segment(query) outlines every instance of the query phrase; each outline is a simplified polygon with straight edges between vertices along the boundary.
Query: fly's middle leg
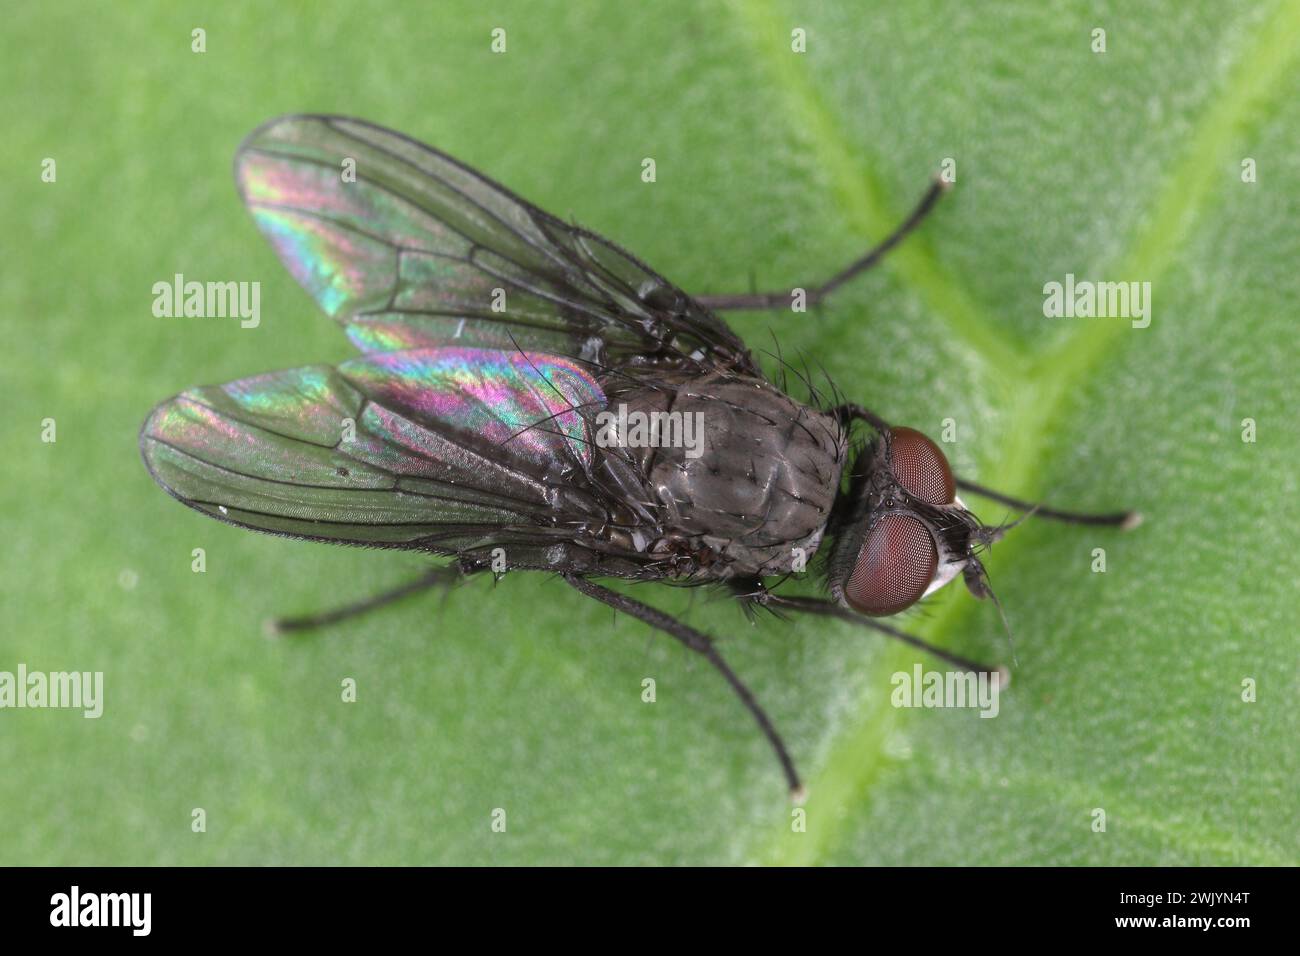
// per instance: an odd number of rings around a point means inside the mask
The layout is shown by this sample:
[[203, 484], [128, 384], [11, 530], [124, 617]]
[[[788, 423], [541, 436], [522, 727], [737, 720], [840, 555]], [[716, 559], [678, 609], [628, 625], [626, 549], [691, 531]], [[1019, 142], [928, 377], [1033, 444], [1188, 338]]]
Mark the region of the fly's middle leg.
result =
[[725, 661], [710, 638], [705, 634], [687, 625], [668, 614], [579, 575], [567, 574], [564, 580], [578, 591], [616, 610], [628, 614], [671, 636], [692, 650], [706, 658], [728, 683], [754, 718], [774, 751], [785, 775], [792, 799], [801, 803], [804, 793], [800, 779], [782, 738], [770, 719], [749, 688], [735, 673]]

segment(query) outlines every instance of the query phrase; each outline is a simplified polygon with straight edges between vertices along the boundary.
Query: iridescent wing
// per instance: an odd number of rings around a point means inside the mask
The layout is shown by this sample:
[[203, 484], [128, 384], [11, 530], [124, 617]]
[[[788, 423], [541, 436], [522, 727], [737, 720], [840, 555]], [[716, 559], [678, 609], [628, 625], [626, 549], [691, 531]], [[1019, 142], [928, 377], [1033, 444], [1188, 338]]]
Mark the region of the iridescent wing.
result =
[[504, 350], [443, 347], [366, 355], [332, 368], [320, 365], [256, 376], [223, 385], [191, 389], [157, 406], [145, 422], [140, 435], [141, 452], [152, 475], [170, 494], [202, 512], [234, 524], [291, 536], [384, 547], [426, 548], [456, 554], [498, 542], [572, 540], [580, 525], [603, 514], [593, 497], [582, 490], [594, 460], [589, 418], [606, 403], [599, 384], [580, 364], [563, 357]]
[[519, 347], [611, 366], [673, 358], [752, 375], [762, 375], [742, 342], [718, 317], [624, 250], [597, 235], [554, 218], [456, 160], [393, 131], [351, 118], [304, 115], [276, 119], [254, 131], [236, 153], [235, 172], [243, 200], [289, 270], [362, 352], [457, 345], [504, 349]]

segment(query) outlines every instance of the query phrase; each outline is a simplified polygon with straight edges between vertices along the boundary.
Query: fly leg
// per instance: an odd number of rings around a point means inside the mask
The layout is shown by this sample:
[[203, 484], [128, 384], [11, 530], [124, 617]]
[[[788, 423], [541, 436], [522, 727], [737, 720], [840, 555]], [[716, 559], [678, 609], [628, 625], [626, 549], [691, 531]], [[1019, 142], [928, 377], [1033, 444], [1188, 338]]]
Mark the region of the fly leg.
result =
[[[1025, 513], [1024, 517], [1034, 516], [1073, 524], [1097, 526], [1114, 526], [1126, 531], [1137, 527], [1142, 521], [1141, 513], [1134, 511], [1102, 513], [1091, 513], [1068, 511], [1030, 502], [1000, 493], [971, 481], [959, 478], [955, 479], [957, 488], [992, 500]], [[847, 403], [831, 409], [830, 413], [845, 426], [855, 420], [865, 421], [879, 433], [889, 429], [888, 423], [873, 412], [857, 404]]]
[[1009, 686], [1010, 672], [1004, 667], [984, 664], [947, 651], [879, 620], [865, 616], [825, 599], [777, 595], [759, 584], [757, 589], [748, 590], [741, 599], [772, 609], [791, 611], [835, 618], [876, 630], [917, 648], [964, 671], [987, 674], [997, 677], [1001, 690]]
[[[871, 268], [910, 233], [920, 225], [950, 185], [937, 176], [920, 201], [910, 214], [888, 237], [826, 281], [806, 290], [808, 304], [816, 305], [845, 283]], [[791, 303], [791, 289], [770, 292], [723, 295], [702, 295], [692, 297], [698, 302], [714, 310], [766, 309], [787, 306]]]
[[432, 588], [449, 588], [477, 569], [475, 566], [457, 562], [447, 566], [431, 569], [417, 578], [397, 587], [365, 599], [347, 604], [328, 611], [304, 616], [271, 619], [266, 622], [267, 633], [272, 636], [315, 629], [356, 617], [396, 602], [410, 595]]
[[749, 689], [724, 660], [709, 637], [703, 633], [654, 608], [577, 575], [565, 574], [564, 579], [578, 591], [670, 635], [687, 647], [705, 657], [730, 685], [754, 718], [777, 756], [784, 773], [793, 799], [799, 802], [803, 795], [800, 779], [783, 741], [768, 716]]
[[830, 414], [838, 420], [842, 425], [847, 426], [854, 420], [865, 421], [878, 432], [885, 432], [889, 427], [886, 421], [871, 411], [859, 405], [852, 403], [847, 403], [830, 409]]
[[1134, 511], [1103, 513], [1088, 513], [1067, 511], [1036, 504], [997, 492], [967, 480], [956, 478], [956, 484], [959, 489], [981, 496], [1026, 513], [1025, 517], [1035, 517], [1046, 518], [1072, 524], [1099, 526], [1114, 526], [1126, 531], [1137, 527], [1142, 521], [1141, 513]]

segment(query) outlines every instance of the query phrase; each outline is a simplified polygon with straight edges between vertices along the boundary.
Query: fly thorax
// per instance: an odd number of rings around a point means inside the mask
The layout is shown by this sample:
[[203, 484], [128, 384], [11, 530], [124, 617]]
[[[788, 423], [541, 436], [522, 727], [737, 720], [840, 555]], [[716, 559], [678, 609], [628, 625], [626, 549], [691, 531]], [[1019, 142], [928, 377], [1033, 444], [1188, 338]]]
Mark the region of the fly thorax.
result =
[[818, 547], [838, 488], [845, 452], [843, 433], [833, 418], [797, 402], [763, 381], [712, 375], [680, 382], [671, 387], [630, 390], [611, 397], [605, 441], [616, 440], [619, 453], [639, 464], [660, 512], [666, 540], [672, 540], [674, 556], [680, 556], [682, 540], [689, 543], [698, 564], [716, 576], [770, 574], [799, 569]]

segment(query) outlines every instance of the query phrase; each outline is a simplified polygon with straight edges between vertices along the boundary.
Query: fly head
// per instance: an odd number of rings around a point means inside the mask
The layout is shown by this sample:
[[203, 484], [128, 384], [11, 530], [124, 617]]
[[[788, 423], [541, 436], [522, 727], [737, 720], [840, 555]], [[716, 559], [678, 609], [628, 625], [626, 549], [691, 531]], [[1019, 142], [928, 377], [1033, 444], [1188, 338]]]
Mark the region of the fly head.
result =
[[834, 538], [827, 567], [829, 589], [836, 602], [869, 616], [887, 616], [901, 612], [961, 574], [972, 594], [980, 598], [991, 595], [977, 552], [990, 544], [1000, 529], [985, 528], [957, 496], [954, 475], [945, 455], [930, 438], [911, 428], [894, 426], [881, 429], [857, 456], [829, 529]]

